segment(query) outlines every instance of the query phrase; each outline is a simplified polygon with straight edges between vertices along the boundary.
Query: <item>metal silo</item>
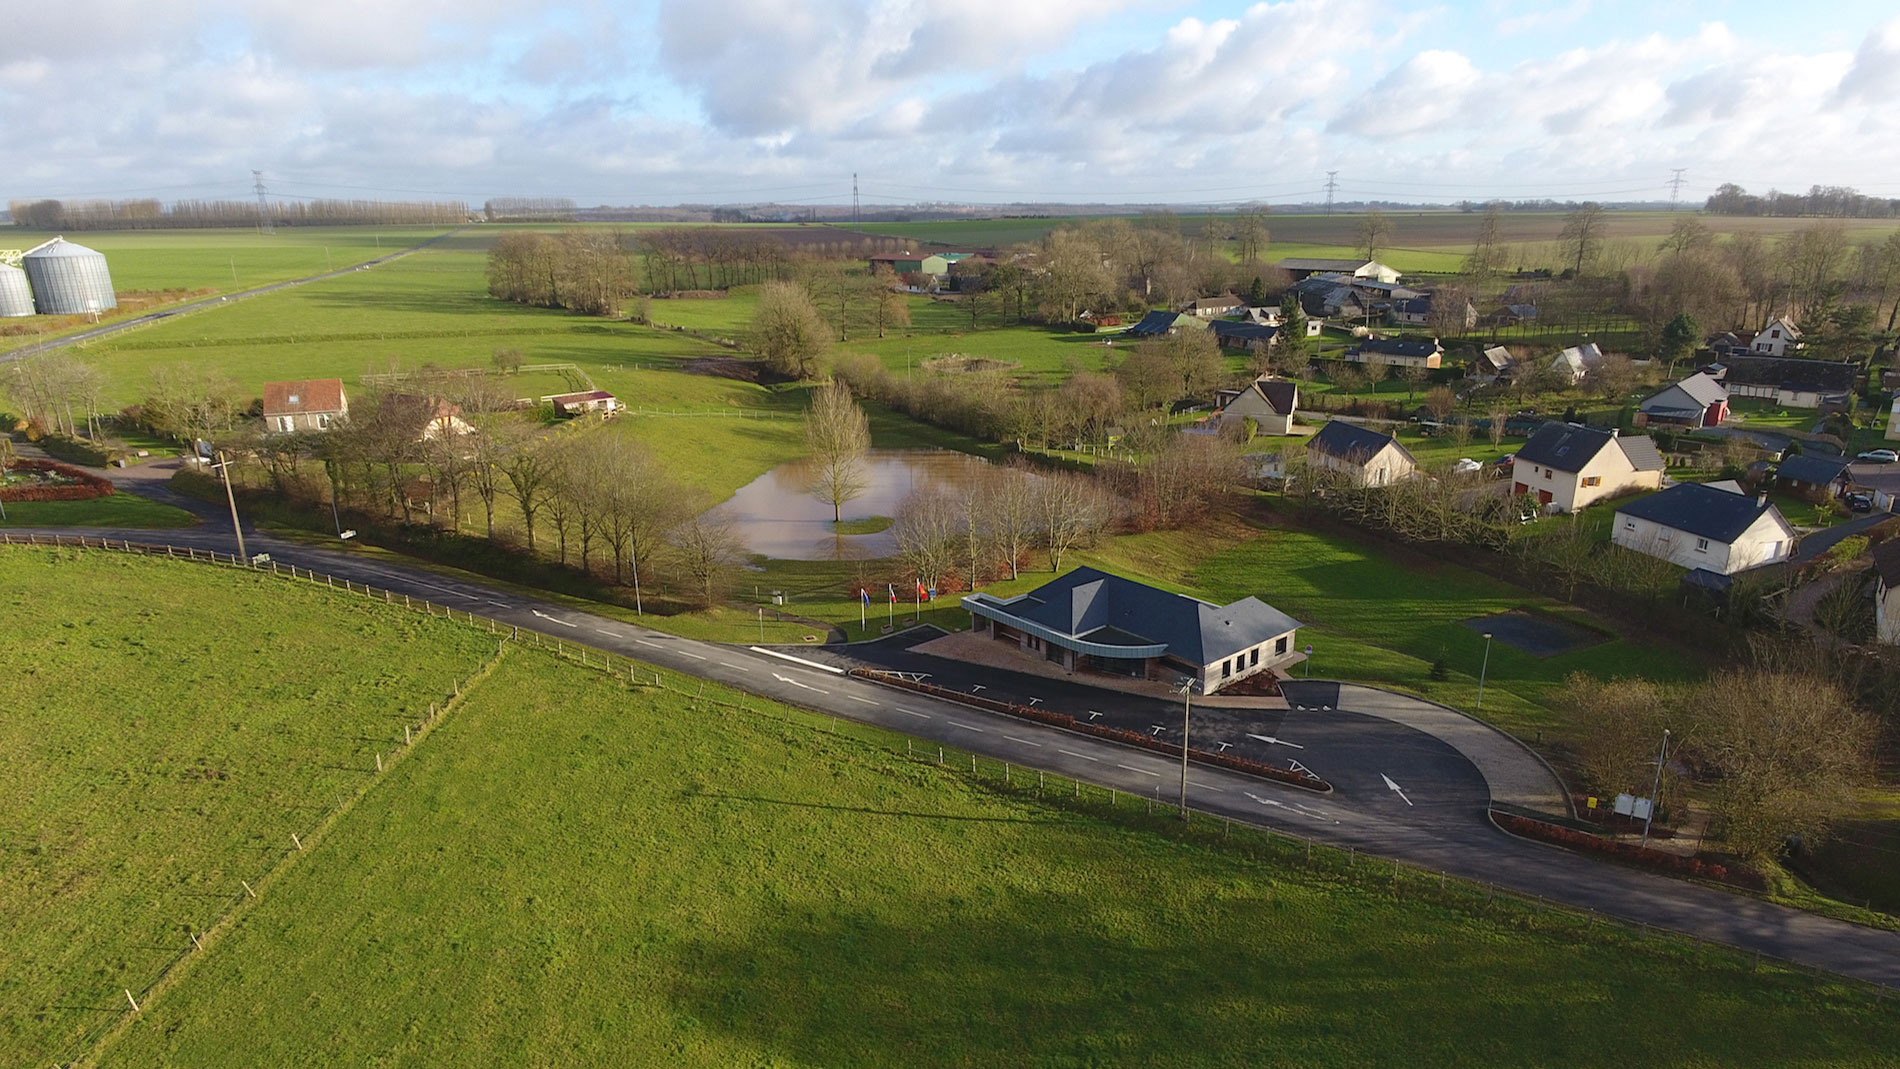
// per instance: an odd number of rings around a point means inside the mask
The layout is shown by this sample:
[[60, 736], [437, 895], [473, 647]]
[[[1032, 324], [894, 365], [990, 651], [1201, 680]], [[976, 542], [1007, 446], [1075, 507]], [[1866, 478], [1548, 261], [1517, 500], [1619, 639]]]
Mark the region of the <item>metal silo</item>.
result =
[[35, 304], [28, 279], [24, 271], [9, 264], [0, 263], [0, 317], [32, 316], [35, 311]]
[[100, 312], [117, 306], [105, 256], [91, 249], [56, 238], [24, 254], [22, 265], [29, 279], [40, 314], [82, 314]]

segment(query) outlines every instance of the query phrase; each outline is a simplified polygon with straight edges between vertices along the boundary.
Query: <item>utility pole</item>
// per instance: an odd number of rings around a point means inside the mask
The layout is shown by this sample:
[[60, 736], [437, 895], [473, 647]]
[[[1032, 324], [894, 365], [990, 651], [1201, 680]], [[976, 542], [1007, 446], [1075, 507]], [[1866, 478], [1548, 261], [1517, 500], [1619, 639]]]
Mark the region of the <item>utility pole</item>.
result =
[[238, 557], [248, 563], [249, 557], [245, 548], [228, 471], [228, 463], [223, 451], [219, 450], [216, 455], [220, 473], [223, 479], [238, 549]]
[[258, 203], [258, 228], [260, 233], [267, 234], [274, 234], [274, 228], [270, 216], [267, 198], [267, 188], [262, 177], [263, 171], [253, 169], [254, 183], [254, 190]]
[[1184, 698], [1182, 755], [1180, 789], [1180, 812], [1183, 820], [1189, 819], [1187, 796], [1188, 780], [1189, 726], [1192, 690], [1198, 681], [1192, 678], [1184, 678], [1180, 688]]
[[1336, 178], [1338, 170], [1327, 171], [1328, 179], [1324, 188], [1327, 196], [1325, 210], [1326, 214], [1330, 215], [1333, 209], [1334, 197], [1337, 185]]
[[1678, 207], [1680, 186], [1683, 184], [1686, 168], [1673, 168], [1670, 183], [1672, 193], [1671, 200], [1671, 211], [1675, 212]]
[[1474, 715], [1481, 713], [1482, 701], [1486, 676], [1488, 672], [1488, 658], [1493, 636], [1489, 631], [1483, 634], [1485, 641], [1485, 647], [1476, 701], [1474, 708]]
[[858, 226], [860, 222], [860, 205], [858, 183], [858, 176], [856, 172], [853, 173], [853, 224], [854, 228]]
[[1640, 845], [1646, 846], [1657, 805], [1661, 774], [1665, 763], [1670, 736], [1670, 729], [1664, 729], [1661, 749], [1649, 799], [1649, 807], [1645, 819], [1644, 830]]

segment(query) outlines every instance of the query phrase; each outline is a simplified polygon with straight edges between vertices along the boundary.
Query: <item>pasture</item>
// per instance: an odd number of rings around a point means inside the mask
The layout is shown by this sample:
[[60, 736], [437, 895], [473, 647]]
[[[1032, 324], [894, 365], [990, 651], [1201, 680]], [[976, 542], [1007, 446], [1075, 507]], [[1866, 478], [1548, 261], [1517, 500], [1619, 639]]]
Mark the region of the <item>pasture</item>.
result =
[[[1201, 826], [1184, 834], [1172, 820], [1025, 786], [905, 757], [899, 739], [709, 686], [656, 688], [515, 648], [405, 758], [364, 788], [371, 748], [445, 681], [494, 653], [486, 634], [309, 587], [182, 563], [31, 551], [0, 556], [6, 597], [36, 604], [97, 590], [82, 632], [68, 618], [20, 613], [26, 652], [46, 668], [23, 683], [55, 707], [11, 732], [7, 753], [29, 755], [27, 787], [6, 802], [8, 955], [0, 1059], [34, 1065], [69, 1056], [75, 1028], [99, 1026], [89, 1064], [829, 1064], [1444, 1062], [1505, 1065], [1615, 1062], [1635, 1046], [1670, 1063], [1733, 1064], [1799, 1040], [1806, 1059], [1876, 1065], [1900, 1042], [1900, 1022], [1862, 988], [1751, 964], [1740, 955], [1623, 930], [1386, 872]], [[130, 1014], [119, 987], [137, 987], [138, 965], [173, 956], [208, 912], [235, 913]], [[335, 790], [361, 794], [250, 899], [233, 881], [270, 867]], [[296, 628], [256, 627], [267, 607]], [[265, 651], [280, 678], [248, 674]]]

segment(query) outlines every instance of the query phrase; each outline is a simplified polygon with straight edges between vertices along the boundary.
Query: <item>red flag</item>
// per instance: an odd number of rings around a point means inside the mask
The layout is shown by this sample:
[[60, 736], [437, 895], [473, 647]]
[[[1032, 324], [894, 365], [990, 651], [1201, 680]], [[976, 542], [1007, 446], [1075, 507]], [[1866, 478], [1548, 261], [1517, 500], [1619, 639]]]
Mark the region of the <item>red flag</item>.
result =
[[890, 602], [895, 603], [897, 599], [894, 588], [894, 584], [889, 584], [890, 596]]

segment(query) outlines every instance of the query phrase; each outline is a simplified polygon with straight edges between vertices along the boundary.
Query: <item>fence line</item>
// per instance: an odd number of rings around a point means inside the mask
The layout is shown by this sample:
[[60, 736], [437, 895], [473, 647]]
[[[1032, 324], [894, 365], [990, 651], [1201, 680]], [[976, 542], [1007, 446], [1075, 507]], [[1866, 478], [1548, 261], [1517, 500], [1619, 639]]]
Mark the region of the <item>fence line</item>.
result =
[[[1765, 962], [1820, 978], [1828, 977], [1873, 989], [1883, 1001], [1889, 986], [1837, 973], [1770, 952], [1750, 950], [1692, 933], [1551, 900], [1546, 897], [1333, 844], [1291, 831], [1252, 823], [1190, 806], [1186, 823], [1179, 821], [1180, 806], [1156, 794], [1151, 797], [934, 743], [920, 748], [912, 735], [819, 712], [821, 723], [773, 715], [769, 709], [707, 696], [705, 680], [530, 629], [524, 630], [464, 611], [458, 619], [496, 634], [508, 629], [495, 659], [479, 673], [486, 676], [511, 639], [641, 686], [683, 694], [700, 703], [734, 709], [892, 751], [901, 739], [907, 759], [938, 765], [1009, 790], [1015, 789], [1014, 776], [1036, 775], [1036, 798], [1061, 804], [1061, 784], [1069, 784], [1069, 802], [1079, 805], [1093, 799], [1111, 811], [1133, 813], [1134, 799], [1142, 799], [1144, 817], [1159, 809], [1172, 818], [1156, 828], [1193, 829], [1196, 823], [1220, 827], [1220, 842], [1258, 842], [1271, 849], [1295, 851], [1310, 869], [1316, 856], [1337, 871], [1341, 856], [1348, 878], [1377, 862], [1377, 873], [1389, 873], [1390, 889], [1396, 895], [1408, 873], [1415, 884], [1436, 885], [1441, 904], [1455, 905], [1462, 900], [1450, 893], [1483, 890], [1486, 909], [1501, 900], [1534, 910], [1536, 915], [1581, 921], [1587, 930], [1600, 923], [1626, 928], [1643, 935], [1688, 941], [1759, 969]], [[266, 566], [240, 561], [232, 554], [135, 542], [71, 536], [15, 535], [0, 529], [0, 546], [17, 544], [90, 548], [194, 560], [262, 572]], [[343, 590], [393, 604], [398, 597], [406, 607], [456, 620], [454, 608], [344, 579]], [[269, 562], [270, 575], [323, 583], [334, 590], [338, 581], [330, 574]], [[668, 684], [667, 675], [697, 684], [696, 690]], [[785, 703], [761, 697], [766, 704]]]

